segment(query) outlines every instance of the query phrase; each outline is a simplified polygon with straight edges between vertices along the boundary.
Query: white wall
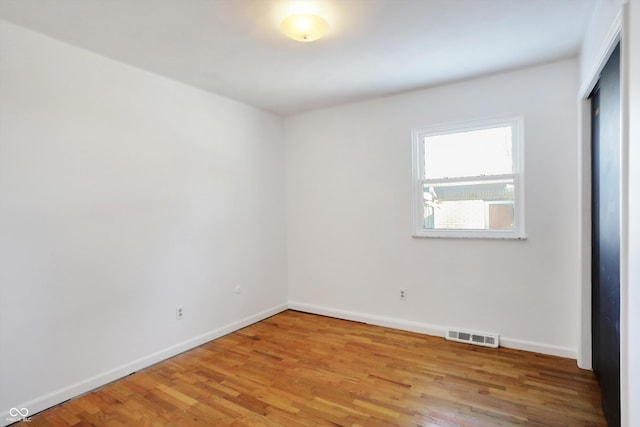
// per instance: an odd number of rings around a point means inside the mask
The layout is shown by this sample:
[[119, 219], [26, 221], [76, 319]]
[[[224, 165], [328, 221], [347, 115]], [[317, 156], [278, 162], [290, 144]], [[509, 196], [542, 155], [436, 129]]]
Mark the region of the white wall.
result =
[[[577, 143], [577, 122], [578, 62], [574, 59], [406, 94], [294, 116], [285, 120], [287, 187], [288, 276], [291, 306], [299, 309], [433, 333], [442, 333], [442, 327], [452, 326], [500, 333], [504, 345], [576, 358], [579, 323], [579, 285]], [[525, 127], [526, 221], [527, 241], [433, 239], [411, 238], [411, 128], [506, 113], [523, 114]], [[407, 288], [407, 302], [398, 301], [398, 288]]]
[[[230, 100], [151, 74], [0, 21], [0, 422], [4, 422], [10, 407], [27, 407], [31, 413], [285, 308], [287, 299], [286, 276], [283, 125], [280, 118]], [[184, 305], [184, 320], [175, 321], [175, 305]], [[244, 287], [241, 295], [234, 293], [235, 285]]]
[[590, 21], [585, 32], [580, 51], [580, 72], [581, 92], [587, 91], [590, 92], [595, 84], [598, 76], [606, 61], [616, 44], [609, 43], [616, 38], [622, 23], [622, 8], [626, 0], [598, 0]]

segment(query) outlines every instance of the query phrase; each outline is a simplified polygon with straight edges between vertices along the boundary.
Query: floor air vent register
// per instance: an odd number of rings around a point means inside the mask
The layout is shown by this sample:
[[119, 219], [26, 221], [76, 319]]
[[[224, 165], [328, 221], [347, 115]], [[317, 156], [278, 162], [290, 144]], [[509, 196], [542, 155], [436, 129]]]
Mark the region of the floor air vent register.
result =
[[499, 335], [473, 331], [466, 331], [455, 329], [447, 329], [446, 339], [448, 340], [465, 343], [493, 348], [497, 348], [499, 345]]

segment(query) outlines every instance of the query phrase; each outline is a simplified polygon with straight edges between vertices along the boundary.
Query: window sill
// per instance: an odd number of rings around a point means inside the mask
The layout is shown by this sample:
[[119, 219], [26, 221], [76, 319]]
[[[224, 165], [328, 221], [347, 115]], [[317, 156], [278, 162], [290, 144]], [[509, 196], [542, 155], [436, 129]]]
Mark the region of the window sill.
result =
[[515, 233], [485, 232], [466, 230], [461, 232], [457, 230], [453, 231], [440, 230], [442, 231], [437, 231], [425, 233], [413, 233], [411, 237], [416, 238], [456, 239], [489, 240], [527, 240], [527, 236], [524, 234]]

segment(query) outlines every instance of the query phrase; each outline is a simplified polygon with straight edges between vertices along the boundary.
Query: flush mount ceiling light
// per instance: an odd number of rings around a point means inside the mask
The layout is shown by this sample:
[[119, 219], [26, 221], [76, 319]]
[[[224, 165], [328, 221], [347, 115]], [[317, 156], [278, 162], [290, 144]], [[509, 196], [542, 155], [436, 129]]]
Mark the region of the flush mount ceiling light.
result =
[[328, 30], [329, 26], [328, 22], [326, 20], [319, 16], [311, 14], [295, 14], [285, 18], [280, 25], [281, 31], [290, 38], [297, 41], [308, 42], [316, 40], [324, 36]]

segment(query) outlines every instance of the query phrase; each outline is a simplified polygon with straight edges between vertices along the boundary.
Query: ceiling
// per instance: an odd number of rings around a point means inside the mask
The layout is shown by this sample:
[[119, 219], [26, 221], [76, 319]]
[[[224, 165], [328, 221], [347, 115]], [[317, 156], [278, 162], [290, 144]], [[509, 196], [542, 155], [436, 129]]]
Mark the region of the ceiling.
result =
[[[293, 0], [0, 0], [0, 18], [129, 64], [283, 115], [426, 87], [477, 76], [547, 62], [577, 54], [582, 36], [597, 0], [318, 0], [313, 2]], [[315, 43], [301, 43], [288, 39], [278, 31], [279, 23], [290, 9], [307, 8], [327, 18], [331, 25], [329, 35]]]

